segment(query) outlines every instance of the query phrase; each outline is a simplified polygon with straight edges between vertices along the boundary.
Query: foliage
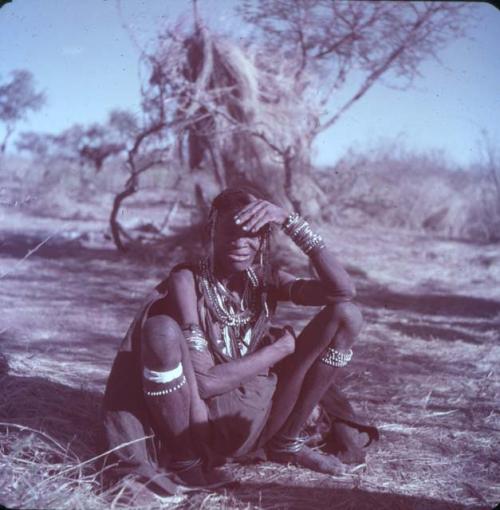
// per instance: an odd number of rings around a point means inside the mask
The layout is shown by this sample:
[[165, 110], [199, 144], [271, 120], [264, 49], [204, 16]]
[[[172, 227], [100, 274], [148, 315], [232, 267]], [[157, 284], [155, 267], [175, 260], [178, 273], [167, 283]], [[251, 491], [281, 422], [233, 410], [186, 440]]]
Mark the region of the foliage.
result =
[[0, 122], [4, 123], [5, 127], [5, 134], [2, 142], [0, 145], [0, 154], [5, 152], [8, 140], [13, 133], [18, 122], [25, 119], [29, 113], [39, 110], [44, 104], [46, 99], [44, 93], [36, 91], [34, 80], [32, 73], [26, 70], [21, 69], [12, 71], [10, 80], [0, 84]]
[[[277, 202], [289, 201], [296, 210], [303, 211], [310, 202], [319, 203], [325, 198], [311, 176], [311, 147], [316, 136], [332, 125], [379, 80], [391, 75], [399, 86], [409, 87], [426, 59], [436, 57], [451, 40], [464, 35], [472, 20], [469, 6], [444, 2], [423, 3], [361, 2], [329, 2], [322, 0], [263, 0], [243, 3], [238, 10], [245, 22], [255, 27], [259, 37], [250, 36], [241, 44], [213, 33], [195, 16], [194, 30], [186, 30], [179, 25], [165, 29], [159, 36], [157, 45], [145, 60], [149, 66], [149, 85], [158, 85], [157, 103], [146, 102], [158, 109], [174, 104], [178, 123], [173, 132], [178, 155], [189, 170], [206, 169], [212, 171], [220, 187], [244, 180], [269, 187]], [[328, 113], [332, 99], [342, 92], [342, 88], [357, 82], [355, 93], [346, 100], [337, 111]], [[307, 194], [314, 200], [303, 200]]]
[[114, 110], [110, 112], [107, 122], [102, 124], [94, 123], [86, 127], [80, 124], [76, 124], [55, 135], [46, 133], [28, 132], [22, 132], [15, 143], [19, 151], [27, 152], [40, 163], [52, 164], [56, 161], [64, 161], [68, 163], [77, 163], [82, 166], [91, 165], [97, 173], [102, 170], [104, 162], [113, 156], [117, 156], [124, 152], [128, 138], [138, 129], [135, 117], [127, 111]]
[[262, 61], [259, 66], [253, 56], [228, 39], [213, 34], [201, 24], [197, 24], [194, 32], [188, 31], [183, 34], [180, 27], [160, 35], [159, 42], [147, 60], [152, 82], [163, 90], [162, 105], [175, 104], [175, 117], [179, 121], [173, 132], [176, 148], [175, 152], [186, 171], [208, 170], [213, 174], [220, 188], [244, 181], [250, 181], [258, 185], [274, 186], [274, 195], [283, 195], [284, 181], [282, 159], [290, 155], [292, 146], [298, 146], [308, 116], [304, 103], [289, 93], [292, 89], [291, 76], [287, 81], [282, 78], [287, 73], [276, 73], [276, 63], [270, 58], [265, 66]]
[[483, 179], [489, 182], [489, 186], [496, 199], [492, 199], [495, 203], [496, 215], [500, 217], [500, 157], [497, 146], [495, 146], [489, 134], [485, 129], [481, 132], [482, 137], [480, 147], [481, 160], [480, 165], [480, 169]]

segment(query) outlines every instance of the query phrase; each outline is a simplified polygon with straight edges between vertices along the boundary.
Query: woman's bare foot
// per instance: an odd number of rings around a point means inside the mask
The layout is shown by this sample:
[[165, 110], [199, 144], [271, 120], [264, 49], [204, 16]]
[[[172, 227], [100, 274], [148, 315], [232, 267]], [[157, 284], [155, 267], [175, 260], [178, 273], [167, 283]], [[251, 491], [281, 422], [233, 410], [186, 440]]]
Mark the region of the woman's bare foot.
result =
[[208, 488], [214, 488], [235, 483], [235, 480], [223, 471], [219, 469], [207, 469], [200, 463], [174, 473], [174, 477], [177, 482], [189, 489]]
[[335, 455], [322, 453], [307, 446], [303, 446], [298, 452], [282, 452], [268, 451], [268, 459], [272, 461], [285, 464], [289, 463], [315, 471], [326, 474], [329, 474], [339, 476], [345, 473], [345, 466]]

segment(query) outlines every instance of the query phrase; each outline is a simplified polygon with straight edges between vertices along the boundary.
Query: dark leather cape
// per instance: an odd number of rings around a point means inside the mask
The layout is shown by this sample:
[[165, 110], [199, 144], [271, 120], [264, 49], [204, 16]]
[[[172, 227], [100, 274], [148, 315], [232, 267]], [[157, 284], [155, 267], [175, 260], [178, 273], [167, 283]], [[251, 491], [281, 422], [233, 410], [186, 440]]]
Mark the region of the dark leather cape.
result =
[[[167, 290], [167, 280], [163, 280], [145, 299], [122, 341], [112, 367], [106, 387], [103, 403], [102, 416], [104, 427], [105, 451], [111, 451], [105, 458], [105, 474], [108, 481], [114, 481], [127, 475], [133, 476], [152, 490], [164, 494], [178, 494], [182, 489], [171, 474], [158, 465], [159, 438], [155, 436], [142, 390], [142, 378], [140, 364], [140, 353], [141, 331], [151, 305], [159, 299], [165, 297]], [[378, 432], [376, 428], [367, 424], [355, 412], [348, 400], [336, 386], [332, 386], [322, 400], [323, 407], [333, 422], [341, 422], [357, 430], [369, 434], [369, 443], [374, 439], [378, 439]], [[333, 427], [328, 440], [331, 444], [335, 443]]]

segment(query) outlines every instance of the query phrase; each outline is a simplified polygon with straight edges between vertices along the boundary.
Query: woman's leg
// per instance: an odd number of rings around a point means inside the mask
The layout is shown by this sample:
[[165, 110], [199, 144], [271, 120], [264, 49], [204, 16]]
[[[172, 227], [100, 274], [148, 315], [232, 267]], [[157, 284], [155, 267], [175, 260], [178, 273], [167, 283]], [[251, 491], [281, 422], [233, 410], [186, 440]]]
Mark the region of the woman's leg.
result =
[[[207, 407], [199, 395], [196, 379], [189, 352], [182, 332], [178, 324], [170, 315], [160, 314], [147, 318], [143, 331], [142, 356], [143, 367], [150, 370], [179, 376], [167, 383], [160, 384], [144, 378], [144, 389], [146, 393], [146, 401], [165, 446], [165, 450], [171, 458], [170, 466], [174, 468], [183, 483], [193, 486], [218, 486], [232, 482], [231, 478], [220, 472], [205, 470], [201, 462], [204, 450], [209, 443], [209, 427]], [[149, 396], [148, 392], [163, 393]], [[182, 366], [182, 375], [179, 375], [179, 366]]]
[[[182, 332], [175, 320], [166, 315], [157, 315], [147, 319], [143, 328], [142, 361], [144, 369], [176, 376], [171, 381], [164, 383], [154, 382], [144, 376], [143, 380], [146, 402], [161, 436], [173, 458], [177, 460], [189, 460], [197, 457], [190, 432], [191, 390], [185, 368], [185, 361], [182, 348]], [[178, 373], [181, 366], [182, 373]]]
[[[314, 408], [319, 402], [334, 379], [339, 369], [320, 361], [321, 353], [314, 362], [304, 378], [299, 397], [290, 415], [282, 427], [280, 432], [293, 438], [299, 434]], [[329, 326], [336, 324], [336, 332], [332, 339], [327, 345], [344, 352], [350, 349], [361, 330], [362, 324], [362, 318], [361, 313], [357, 307], [350, 303], [341, 303], [333, 308], [328, 319]]]
[[[293, 438], [299, 435], [313, 409], [319, 402], [333, 381], [338, 369], [319, 360], [329, 346], [341, 351], [347, 351], [353, 344], [361, 329], [362, 319], [359, 309], [351, 303], [340, 303], [326, 306], [309, 322], [298, 337], [295, 353], [284, 361], [278, 369], [279, 378], [270, 418], [263, 438], [263, 442], [276, 435], [283, 437]], [[315, 469], [333, 472], [338, 470], [338, 463], [329, 467], [325, 465], [326, 458], [319, 459], [317, 455], [305, 448], [303, 453], [316, 457], [313, 463], [299, 462]], [[322, 465], [316, 465], [318, 461]]]

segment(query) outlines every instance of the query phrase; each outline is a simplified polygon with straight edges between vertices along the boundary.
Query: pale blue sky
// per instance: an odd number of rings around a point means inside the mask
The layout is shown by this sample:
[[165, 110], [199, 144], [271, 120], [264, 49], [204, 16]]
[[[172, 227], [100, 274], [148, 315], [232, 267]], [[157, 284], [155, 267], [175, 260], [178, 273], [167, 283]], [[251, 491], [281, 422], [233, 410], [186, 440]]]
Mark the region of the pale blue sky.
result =
[[[0, 9], [0, 74], [4, 79], [12, 69], [25, 68], [32, 71], [40, 88], [46, 91], [49, 101], [43, 110], [33, 115], [18, 129], [50, 132], [57, 132], [77, 122], [84, 123], [104, 120], [109, 110], [115, 108], [138, 109], [139, 94], [138, 63], [139, 52], [122, 26], [116, 0], [15, 0]], [[475, 4], [480, 20], [472, 35], [475, 39], [454, 42], [441, 56], [444, 67], [433, 61], [427, 62], [422, 68], [423, 78], [416, 81], [413, 89], [405, 92], [394, 90], [378, 84], [335, 125], [318, 139], [316, 161], [320, 164], [332, 164], [350, 147], [376, 146], [380, 141], [400, 138], [409, 149], [443, 149], [452, 161], [464, 166], [477, 160], [480, 131], [485, 128], [494, 142], [500, 144], [500, 12], [487, 3]], [[122, 0], [122, 16], [133, 31], [140, 45], [146, 45], [161, 24], [177, 18], [183, 11], [190, 12], [190, 0]], [[202, 15], [214, 29], [237, 31], [242, 28], [232, 11], [236, 0], [199, 0]]]

